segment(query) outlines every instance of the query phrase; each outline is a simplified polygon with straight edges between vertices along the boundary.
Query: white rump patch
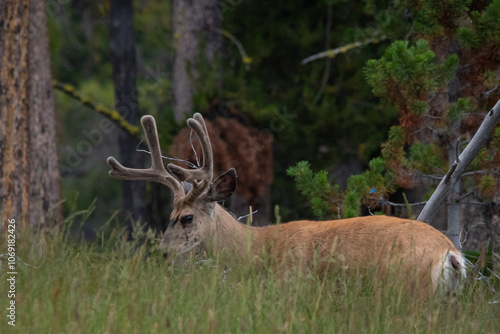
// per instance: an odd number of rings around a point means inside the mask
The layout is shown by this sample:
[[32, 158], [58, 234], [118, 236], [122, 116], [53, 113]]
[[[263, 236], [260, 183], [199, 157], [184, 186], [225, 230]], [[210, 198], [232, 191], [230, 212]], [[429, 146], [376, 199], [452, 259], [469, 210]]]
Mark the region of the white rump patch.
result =
[[[435, 289], [439, 290], [443, 292], [447, 292], [452, 291], [458, 288], [458, 285], [461, 279], [466, 277], [465, 262], [463, 255], [459, 253], [453, 251], [449, 251], [443, 254], [441, 263], [435, 264], [432, 269], [432, 281]], [[460, 267], [459, 271], [455, 268], [452, 262], [452, 256], [457, 261]]]

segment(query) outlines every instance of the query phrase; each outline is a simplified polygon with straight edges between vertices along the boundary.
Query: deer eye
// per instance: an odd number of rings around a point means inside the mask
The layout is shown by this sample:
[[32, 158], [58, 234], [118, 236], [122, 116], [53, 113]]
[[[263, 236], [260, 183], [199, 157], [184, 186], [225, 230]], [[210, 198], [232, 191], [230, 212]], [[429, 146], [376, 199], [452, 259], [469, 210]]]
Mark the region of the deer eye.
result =
[[186, 215], [181, 218], [181, 224], [185, 226], [186, 225], [190, 225], [188, 224], [192, 223], [193, 217], [193, 215]]

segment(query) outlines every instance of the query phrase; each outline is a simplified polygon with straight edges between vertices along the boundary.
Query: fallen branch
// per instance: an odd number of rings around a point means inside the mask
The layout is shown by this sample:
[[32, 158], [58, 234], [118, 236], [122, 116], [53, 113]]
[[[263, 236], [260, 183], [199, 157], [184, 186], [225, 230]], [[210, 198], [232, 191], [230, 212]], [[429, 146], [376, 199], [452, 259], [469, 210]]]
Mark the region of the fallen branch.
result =
[[496, 104], [487, 114], [478, 130], [470, 142], [454, 163], [452, 165], [445, 176], [441, 181], [429, 200], [427, 202], [417, 219], [422, 222], [431, 223], [437, 214], [440, 207], [447, 197], [454, 185], [461, 177], [467, 167], [477, 155], [485, 143], [500, 118], [500, 99]]

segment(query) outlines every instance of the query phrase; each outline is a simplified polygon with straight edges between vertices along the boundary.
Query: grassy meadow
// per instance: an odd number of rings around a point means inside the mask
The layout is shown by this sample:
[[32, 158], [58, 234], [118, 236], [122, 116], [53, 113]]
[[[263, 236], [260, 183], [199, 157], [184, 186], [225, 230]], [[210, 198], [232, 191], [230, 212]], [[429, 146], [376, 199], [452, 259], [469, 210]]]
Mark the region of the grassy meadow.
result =
[[[108, 228], [102, 230], [97, 240], [90, 242], [65, 237], [63, 233], [19, 233], [16, 248], [17, 254], [27, 265], [17, 262], [16, 301], [16, 328], [9, 326], [6, 319], [7, 293], [5, 266], [0, 290], [3, 313], [0, 332], [37, 333], [434, 333], [500, 333], [500, 310], [499, 297], [484, 284], [472, 279], [466, 281], [461, 293], [454, 296], [439, 296], [425, 302], [417, 302], [403, 292], [398, 277], [389, 277], [382, 281], [373, 278], [346, 274], [341, 267], [327, 279], [320, 279], [312, 273], [293, 271], [277, 275], [271, 267], [265, 265], [257, 270], [253, 264], [230, 265], [221, 257], [193, 256], [182, 265], [169, 265], [156, 248], [160, 236], [137, 231], [130, 242], [123, 231]], [[5, 250], [6, 244], [3, 237], [0, 246]], [[499, 291], [498, 281], [493, 283]]]

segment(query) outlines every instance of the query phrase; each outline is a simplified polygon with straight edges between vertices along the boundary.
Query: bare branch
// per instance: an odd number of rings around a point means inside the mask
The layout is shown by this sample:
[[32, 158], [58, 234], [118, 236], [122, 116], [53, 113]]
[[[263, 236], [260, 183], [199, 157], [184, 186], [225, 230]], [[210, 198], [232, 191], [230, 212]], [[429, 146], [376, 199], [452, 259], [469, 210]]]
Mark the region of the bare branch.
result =
[[488, 170], [480, 170], [463, 173], [462, 176], [469, 176], [477, 174], [494, 174], [499, 172], [500, 170], [500, 168], [494, 168], [496, 169]]
[[382, 202], [391, 206], [398, 207], [415, 206], [424, 205], [428, 202], [425, 201], [412, 203], [397, 203], [385, 200], [381, 198], [373, 197], [368, 197], [368, 199], [372, 199], [381, 201]]
[[477, 155], [485, 143], [500, 118], [500, 99], [493, 108], [488, 113], [471, 141], [450, 168], [446, 176], [441, 181], [436, 189], [418, 217], [417, 220], [422, 221], [427, 223], [431, 223], [437, 214], [439, 208], [455, 184], [461, 177], [467, 167]]
[[245, 215], [239, 217], [235, 220], [239, 220], [238, 221], [244, 218], [246, 218], [253, 215], [254, 214], [258, 212], [258, 210], [255, 210]]
[[345, 53], [352, 49], [373, 43], [378, 43], [388, 38], [384, 35], [381, 36], [376, 38], [370, 38], [363, 41], [359, 41], [347, 44], [343, 46], [337, 48], [324, 51], [314, 55], [308, 57], [302, 60], [301, 64], [304, 65], [312, 61], [326, 57], [333, 58], [337, 55]]
[[414, 173], [408, 173], [409, 176], [418, 176], [424, 178], [441, 181], [443, 179], [443, 175], [433, 174], [427, 174], [423, 173], [418, 170], [417, 171], [415, 168]]
[[[477, 222], [479, 223], [476, 223], [469, 229], [465, 231], [465, 233], [464, 240], [460, 242], [462, 248], [464, 244], [465, 244], [468, 239], [468, 235], [476, 226], [481, 225], [486, 225], [486, 224], [482, 222]], [[462, 228], [462, 232], [464, 231]]]
[[482, 94], [482, 97], [487, 97], [497, 90], [499, 87], [500, 89], [500, 86], [497, 85], [497, 86], [487, 91]]
[[[168, 160], [182, 162], [186, 164], [188, 166], [194, 169], [199, 168], [188, 160], [178, 158], [174, 156], [173, 158], [161, 155], [162, 158]], [[139, 149], [137, 146], [136, 151], [139, 152], [143, 152], [151, 155], [151, 152], [147, 150], [143, 149]], [[141, 141], [138, 146], [142, 143]]]
[[196, 164], [198, 169], [200, 167], [200, 163], [198, 155], [196, 149], [195, 149], [193, 144], [192, 137], [193, 130], [191, 128], [190, 135], [190, 144], [195, 156]]
[[228, 31], [226, 30], [220, 29], [216, 29], [217, 33], [218, 32], [229, 39], [230, 41], [234, 43], [238, 50], [242, 58], [243, 63], [245, 66], [245, 68], [248, 72], [250, 69], [250, 64], [252, 60], [246, 53], [241, 42], [233, 35]]

